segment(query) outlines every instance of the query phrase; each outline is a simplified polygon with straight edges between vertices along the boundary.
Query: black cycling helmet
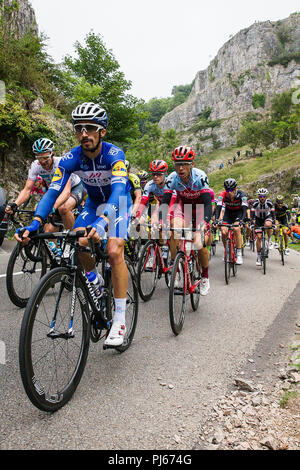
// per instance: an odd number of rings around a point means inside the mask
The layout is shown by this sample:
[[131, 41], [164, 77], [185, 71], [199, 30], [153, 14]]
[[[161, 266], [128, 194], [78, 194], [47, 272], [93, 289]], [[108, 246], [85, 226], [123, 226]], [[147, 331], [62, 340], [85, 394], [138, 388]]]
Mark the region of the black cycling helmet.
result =
[[237, 187], [237, 183], [235, 179], [231, 178], [229, 178], [224, 181], [224, 186], [225, 190], [232, 190], [236, 188]]

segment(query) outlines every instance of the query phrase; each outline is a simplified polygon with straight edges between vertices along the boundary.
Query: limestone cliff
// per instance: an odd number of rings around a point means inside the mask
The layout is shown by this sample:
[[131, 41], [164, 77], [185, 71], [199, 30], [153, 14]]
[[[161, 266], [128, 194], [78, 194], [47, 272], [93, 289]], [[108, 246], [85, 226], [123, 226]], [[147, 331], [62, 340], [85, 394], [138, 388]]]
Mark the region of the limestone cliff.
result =
[[[29, 29], [38, 34], [38, 28], [36, 20], [35, 13], [29, 1], [30, 0], [16, 0], [18, 4], [18, 9], [13, 12], [12, 19], [12, 27], [19, 37], [25, 34], [28, 29]], [[11, 5], [15, 0], [4, 0], [4, 4]]]
[[[300, 14], [295, 13], [285, 20], [274, 22], [269, 21], [257, 23], [246, 29], [242, 30], [224, 44], [207, 69], [197, 73], [193, 88], [187, 101], [163, 116], [159, 124], [163, 131], [172, 128], [183, 131], [183, 139], [194, 145], [200, 142], [205, 151], [213, 147], [213, 140], [218, 141], [220, 146], [224, 147], [234, 145], [236, 141], [236, 133], [240, 126], [242, 116], [246, 113], [254, 111], [252, 99], [255, 94], [261, 94], [265, 100], [264, 106], [256, 110], [262, 114], [267, 108], [273, 95], [290, 89], [300, 76]], [[209, 109], [211, 113], [209, 119], [215, 122], [215, 127], [197, 130], [197, 122], [202, 112]]]

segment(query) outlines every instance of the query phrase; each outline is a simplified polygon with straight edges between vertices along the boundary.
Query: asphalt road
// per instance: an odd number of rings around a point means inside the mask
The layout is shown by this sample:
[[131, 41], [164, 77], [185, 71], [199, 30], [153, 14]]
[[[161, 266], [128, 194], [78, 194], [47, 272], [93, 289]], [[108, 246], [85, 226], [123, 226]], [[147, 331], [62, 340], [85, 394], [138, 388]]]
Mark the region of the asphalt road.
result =
[[6, 355], [0, 366], [1, 405], [0, 410], [0, 449], [107, 449], [111, 450], [154, 449], [191, 449], [197, 447], [200, 426], [207, 418], [212, 406], [232, 385], [237, 374], [248, 364], [248, 373], [262, 381], [257, 365], [249, 362], [255, 355], [258, 345], [262, 346], [266, 357], [272, 350], [279, 354], [279, 344], [289, 338], [299, 313], [300, 297], [300, 254], [294, 251], [287, 257], [285, 266], [281, 265], [277, 251], [271, 250], [265, 277], [255, 265], [255, 256], [247, 247], [243, 266], [239, 268], [237, 278], [231, 280], [230, 286], [225, 285], [221, 245], [217, 246], [217, 254], [211, 262], [210, 273], [211, 289], [209, 295], [201, 298], [199, 309], [195, 314], [189, 307], [182, 333], [176, 338], [171, 331], [168, 314], [168, 291], [162, 279], [151, 301], [147, 303], [140, 302], [140, 310], [136, 334], [132, 346], [123, 355], [111, 350], [103, 351], [101, 343], [91, 345], [85, 372], [73, 398], [65, 407], [54, 414], [43, 413], [34, 407], [27, 397], [21, 381], [18, 362], [18, 345], [22, 311], [11, 304], [6, 291], [5, 278], [6, 267], [13, 242], [5, 241], [0, 251], [0, 346], [5, 347]]

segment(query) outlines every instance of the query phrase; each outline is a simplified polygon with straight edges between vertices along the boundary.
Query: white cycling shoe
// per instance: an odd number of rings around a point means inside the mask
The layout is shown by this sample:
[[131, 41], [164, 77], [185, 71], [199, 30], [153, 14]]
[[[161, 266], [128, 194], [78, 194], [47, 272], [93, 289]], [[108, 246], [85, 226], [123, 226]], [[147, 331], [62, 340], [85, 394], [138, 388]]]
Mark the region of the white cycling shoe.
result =
[[242, 265], [243, 263], [243, 258], [241, 254], [237, 254], [236, 263], [238, 265]]
[[200, 285], [200, 294], [203, 296], [207, 295], [210, 289], [210, 282], [208, 278], [203, 277], [201, 280]]
[[109, 334], [104, 342], [104, 346], [116, 347], [122, 345], [124, 340], [124, 337], [126, 333], [126, 326], [119, 321], [114, 321], [111, 328]]

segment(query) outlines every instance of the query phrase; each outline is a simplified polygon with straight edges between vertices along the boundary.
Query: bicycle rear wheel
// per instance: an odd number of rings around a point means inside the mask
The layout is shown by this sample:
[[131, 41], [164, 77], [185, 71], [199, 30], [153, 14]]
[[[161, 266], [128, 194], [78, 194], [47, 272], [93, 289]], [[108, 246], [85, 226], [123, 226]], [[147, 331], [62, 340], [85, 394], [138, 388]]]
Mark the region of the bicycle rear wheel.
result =
[[155, 255], [156, 241], [149, 240], [143, 247], [138, 264], [137, 273], [137, 283], [138, 291], [143, 301], [147, 301], [151, 298], [155, 290], [158, 281], [159, 267], [159, 259], [156, 251]]
[[[84, 286], [81, 280], [77, 277], [75, 309], [73, 321], [74, 331], [73, 335], [68, 334], [71, 325], [70, 318], [73, 290], [73, 276], [67, 268], [59, 267], [49, 272], [44, 276], [36, 287], [26, 307], [21, 327], [19, 347], [19, 361], [22, 380], [26, 393], [33, 404], [38, 408], [47, 412], [53, 412], [64, 406], [71, 398], [79, 383], [83, 373], [88, 355], [90, 335], [90, 326], [88, 306], [84, 296]], [[54, 312], [57, 312], [54, 334], [49, 334], [53, 324]]]
[[[6, 274], [6, 285], [8, 294], [11, 301], [18, 307], [25, 308], [30, 297], [36, 285], [42, 276], [46, 273], [47, 267], [47, 256], [42, 246], [37, 247], [31, 246], [30, 250], [23, 247], [16, 245], [11, 254], [8, 262]], [[31, 260], [27, 255], [26, 253], [31, 253]]]
[[184, 253], [180, 252], [176, 256], [174, 262], [171, 276], [169, 294], [169, 314], [171, 327], [174, 334], [177, 335], [181, 332], [184, 323], [186, 306], [186, 290], [185, 261], [185, 257]]
[[225, 280], [227, 285], [229, 284], [231, 272], [231, 240], [227, 238], [226, 242], [224, 258], [225, 276]]

